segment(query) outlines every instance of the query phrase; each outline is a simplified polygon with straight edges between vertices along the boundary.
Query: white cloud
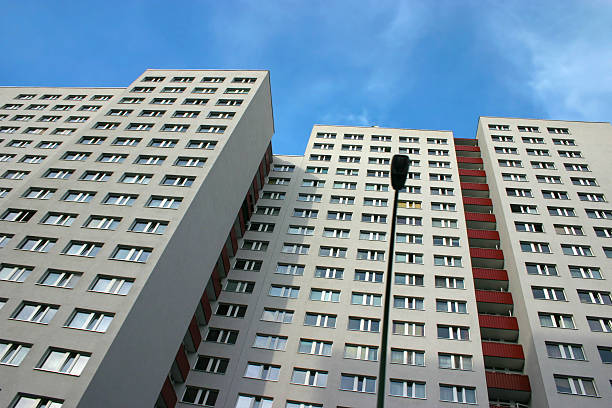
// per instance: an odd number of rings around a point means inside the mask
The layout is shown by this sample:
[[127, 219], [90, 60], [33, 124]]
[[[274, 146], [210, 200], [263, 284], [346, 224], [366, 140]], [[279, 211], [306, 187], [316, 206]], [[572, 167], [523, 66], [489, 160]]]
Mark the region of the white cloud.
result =
[[343, 112], [328, 113], [323, 116], [321, 124], [330, 124], [352, 126], [373, 126], [372, 120], [368, 112], [364, 107], [359, 113]]
[[499, 51], [516, 71], [512, 78], [519, 76], [525, 78], [525, 83], [507, 83], [511, 90], [531, 96], [551, 118], [578, 120], [609, 121], [612, 110], [612, 49], [610, 43], [612, 36], [612, 3], [585, 3], [579, 7], [577, 3], [575, 9], [560, 7], [521, 8], [512, 6], [500, 7], [487, 16], [492, 39]]

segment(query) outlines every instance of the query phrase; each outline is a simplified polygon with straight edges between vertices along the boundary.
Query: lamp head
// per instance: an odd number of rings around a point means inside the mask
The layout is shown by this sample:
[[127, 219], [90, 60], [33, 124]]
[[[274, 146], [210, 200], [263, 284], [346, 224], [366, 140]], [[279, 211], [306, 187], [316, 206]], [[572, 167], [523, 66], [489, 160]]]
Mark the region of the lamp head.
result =
[[394, 190], [402, 190], [405, 186], [405, 182], [409, 168], [410, 160], [408, 156], [398, 154], [393, 156], [391, 163], [391, 178], [392, 186]]

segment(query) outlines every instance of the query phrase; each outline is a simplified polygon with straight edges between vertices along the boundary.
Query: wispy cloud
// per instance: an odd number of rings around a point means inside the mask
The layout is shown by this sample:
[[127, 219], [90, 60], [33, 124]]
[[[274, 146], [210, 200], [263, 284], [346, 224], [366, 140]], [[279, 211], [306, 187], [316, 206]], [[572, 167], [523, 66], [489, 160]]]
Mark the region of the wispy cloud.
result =
[[526, 82], [521, 84], [511, 83], [506, 84], [515, 92], [530, 93], [534, 99], [550, 117], [580, 120], [610, 120], [612, 101], [612, 48], [609, 43], [612, 36], [612, 2], [585, 2], [580, 5], [574, 4], [574, 9], [557, 6], [533, 8], [518, 7], [511, 5], [494, 9], [488, 19], [491, 36], [500, 53], [515, 72], [512, 77], [522, 76]]
[[353, 126], [369, 126], [374, 125], [368, 111], [363, 107], [359, 113], [341, 112], [329, 113], [323, 116], [323, 124], [331, 124]]

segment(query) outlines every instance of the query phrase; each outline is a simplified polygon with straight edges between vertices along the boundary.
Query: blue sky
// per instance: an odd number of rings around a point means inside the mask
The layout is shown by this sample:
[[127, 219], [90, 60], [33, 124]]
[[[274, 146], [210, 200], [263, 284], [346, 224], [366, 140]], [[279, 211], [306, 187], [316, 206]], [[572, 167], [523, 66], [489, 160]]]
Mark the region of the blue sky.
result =
[[123, 1], [4, 1], [0, 18], [0, 85], [79, 86], [126, 86], [146, 68], [171, 68], [270, 69], [276, 130], [272, 148], [278, 154], [302, 154], [313, 124], [330, 124], [453, 130], [456, 137], [474, 137], [478, 116], [510, 116], [610, 122], [612, 110], [612, 1], [462, 1], [456, 0], [416, 1], [357, 0], [349, 1], [266, 1]]

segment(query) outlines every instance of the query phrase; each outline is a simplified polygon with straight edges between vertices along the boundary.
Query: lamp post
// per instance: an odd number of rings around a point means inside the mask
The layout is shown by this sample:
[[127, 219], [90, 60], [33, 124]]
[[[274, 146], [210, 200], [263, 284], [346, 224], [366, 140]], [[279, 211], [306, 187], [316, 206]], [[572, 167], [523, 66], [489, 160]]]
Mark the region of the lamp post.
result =
[[394, 250], [397, 209], [397, 203], [399, 191], [404, 188], [410, 162], [409, 157], [404, 155], [394, 155], [391, 162], [391, 182], [394, 193], [389, 250], [384, 298], [383, 322], [382, 326], [381, 347], [379, 371], [379, 378], [377, 402], [377, 408], [384, 408], [386, 376], [386, 368], [389, 322], [389, 315], [391, 292], [392, 278], [393, 280], [392, 269]]

